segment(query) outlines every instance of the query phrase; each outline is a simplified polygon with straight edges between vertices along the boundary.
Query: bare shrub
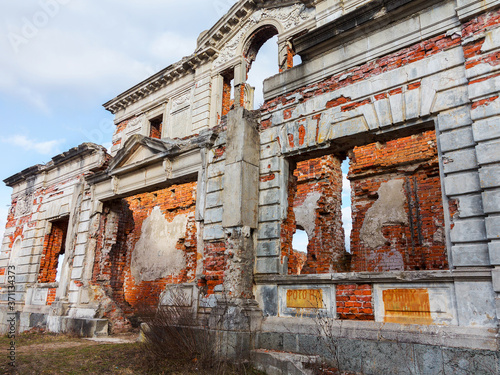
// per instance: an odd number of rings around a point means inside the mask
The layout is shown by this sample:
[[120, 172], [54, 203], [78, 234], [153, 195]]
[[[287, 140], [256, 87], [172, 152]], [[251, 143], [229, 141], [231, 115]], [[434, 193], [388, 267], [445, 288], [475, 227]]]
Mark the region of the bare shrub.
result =
[[[219, 324], [211, 329], [206, 318], [198, 318], [182, 292], [174, 289], [170, 291], [169, 296], [161, 307], [142, 306], [139, 319], [145, 324], [141, 325], [144, 353], [150, 360], [149, 366], [160, 370], [163, 362], [167, 360], [175, 360], [190, 363], [195, 366], [198, 373], [215, 374], [246, 374], [250, 370], [245, 363], [229, 363], [224, 356], [225, 351], [223, 346], [228, 344]], [[228, 314], [225, 308], [218, 313]]]

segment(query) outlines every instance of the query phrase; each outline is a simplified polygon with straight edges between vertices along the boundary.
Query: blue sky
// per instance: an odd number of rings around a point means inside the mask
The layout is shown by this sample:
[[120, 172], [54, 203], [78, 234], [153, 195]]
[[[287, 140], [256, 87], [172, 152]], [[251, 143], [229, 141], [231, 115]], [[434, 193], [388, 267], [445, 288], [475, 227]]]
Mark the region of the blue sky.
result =
[[[102, 104], [142, 80], [194, 51], [199, 33], [211, 27], [236, 1], [230, 0], [209, 1], [205, 0], [185, 0], [180, 2], [172, 0], [103, 0], [99, 1], [77, 0], [27, 0], [23, 1], [3, 1], [0, 7], [0, 120], [0, 180], [4, 179], [30, 166], [50, 161], [51, 157], [83, 142], [93, 142], [109, 146], [113, 129], [113, 116], [102, 108]], [[4, 230], [11, 189], [0, 183], [0, 234]]]
[[[237, 1], [233, 0], [185, 0], [180, 2], [172, 0], [103, 0], [99, 1], [77, 0], [26, 0], [22, 1], [3, 1], [0, 7], [0, 135], [0, 180], [4, 179], [30, 166], [50, 161], [52, 156], [85, 142], [93, 142], [109, 147], [114, 127], [113, 116], [102, 108], [103, 103], [172, 63], [194, 52], [197, 38], [202, 31], [210, 28]], [[252, 84], [257, 85], [267, 77], [277, 73], [277, 45], [268, 42], [259, 54], [251, 72]], [[3, 233], [12, 190], [0, 182], [0, 234]], [[257, 105], [263, 100], [258, 86], [256, 97]]]

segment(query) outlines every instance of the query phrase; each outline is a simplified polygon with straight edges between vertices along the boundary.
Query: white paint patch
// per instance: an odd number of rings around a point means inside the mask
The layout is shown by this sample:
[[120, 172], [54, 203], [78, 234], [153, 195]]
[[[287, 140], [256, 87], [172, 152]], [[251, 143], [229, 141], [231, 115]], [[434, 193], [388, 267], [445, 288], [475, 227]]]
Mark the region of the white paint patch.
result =
[[367, 212], [360, 233], [361, 240], [371, 248], [375, 248], [384, 245], [387, 240], [382, 233], [382, 226], [389, 224], [408, 224], [408, 218], [404, 207], [406, 199], [403, 187], [404, 180], [400, 179], [395, 179], [382, 183], [378, 191], [378, 199]]
[[310, 240], [314, 236], [316, 216], [316, 211], [318, 207], [318, 202], [321, 196], [320, 192], [315, 191], [309, 193], [301, 206], [294, 207], [295, 218], [297, 226], [304, 228]]
[[176, 246], [179, 239], [184, 238], [188, 221], [188, 215], [177, 215], [170, 223], [163, 215], [159, 207], [155, 207], [150, 215], [143, 223], [141, 236], [135, 247], [132, 257], [131, 268], [132, 275], [136, 282], [147, 281], [153, 281], [180, 272], [186, 265], [183, 252], [177, 249]]

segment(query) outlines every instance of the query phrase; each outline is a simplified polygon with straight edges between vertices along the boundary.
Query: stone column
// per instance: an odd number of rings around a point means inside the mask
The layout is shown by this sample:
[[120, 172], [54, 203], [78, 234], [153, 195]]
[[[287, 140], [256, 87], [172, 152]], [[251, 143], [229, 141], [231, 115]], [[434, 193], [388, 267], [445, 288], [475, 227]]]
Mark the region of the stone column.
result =
[[226, 252], [227, 264], [224, 274], [223, 293], [212, 313], [210, 319], [211, 326], [221, 333], [222, 342], [220, 346], [223, 350], [222, 354], [230, 358], [244, 358], [248, 356], [252, 347], [252, 332], [256, 331], [261, 320], [262, 314], [253, 295], [254, 246], [253, 241], [253, 232], [257, 228], [258, 218], [259, 149], [259, 137], [256, 116], [241, 107], [229, 112], [227, 121], [228, 127], [224, 182], [223, 205], [223, 215], [222, 222], [226, 239]]

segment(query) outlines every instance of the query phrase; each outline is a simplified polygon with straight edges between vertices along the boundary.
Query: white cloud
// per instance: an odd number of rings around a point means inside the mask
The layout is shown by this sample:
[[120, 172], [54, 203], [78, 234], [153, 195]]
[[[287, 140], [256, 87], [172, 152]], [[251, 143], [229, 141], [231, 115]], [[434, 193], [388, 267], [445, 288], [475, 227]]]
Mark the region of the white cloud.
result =
[[8, 143], [22, 148], [27, 151], [34, 151], [43, 155], [53, 155], [59, 153], [59, 145], [65, 142], [63, 139], [58, 140], [44, 141], [41, 142], [36, 140], [30, 139], [23, 135], [14, 135], [9, 137], [0, 139], [4, 143]]
[[[147, 0], [140, 2], [129, 0], [106, 0], [96, 3], [79, 0], [60, 2], [59, 9], [51, 14], [37, 2], [30, 3], [18, 2], [6, 4], [4, 23], [0, 23], [0, 55], [0, 71], [9, 73], [0, 78], [0, 92], [19, 99], [45, 113], [56, 112], [59, 100], [64, 97], [81, 98], [93, 97], [98, 92], [102, 95], [112, 97], [169, 65], [194, 52], [198, 35], [205, 28], [209, 28], [219, 17], [220, 4], [216, 7], [211, 2], [196, 0], [180, 3], [168, 0]], [[34, 24], [35, 16], [41, 12], [48, 14], [48, 22], [35, 28], [31, 35], [26, 34], [26, 23]], [[21, 36], [26, 42], [13, 47], [8, 36], [14, 34]], [[232, 4], [224, 2], [221, 7], [229, 9]], [[59, 0], [42, 0], [41, 2], [59, 2]]]

